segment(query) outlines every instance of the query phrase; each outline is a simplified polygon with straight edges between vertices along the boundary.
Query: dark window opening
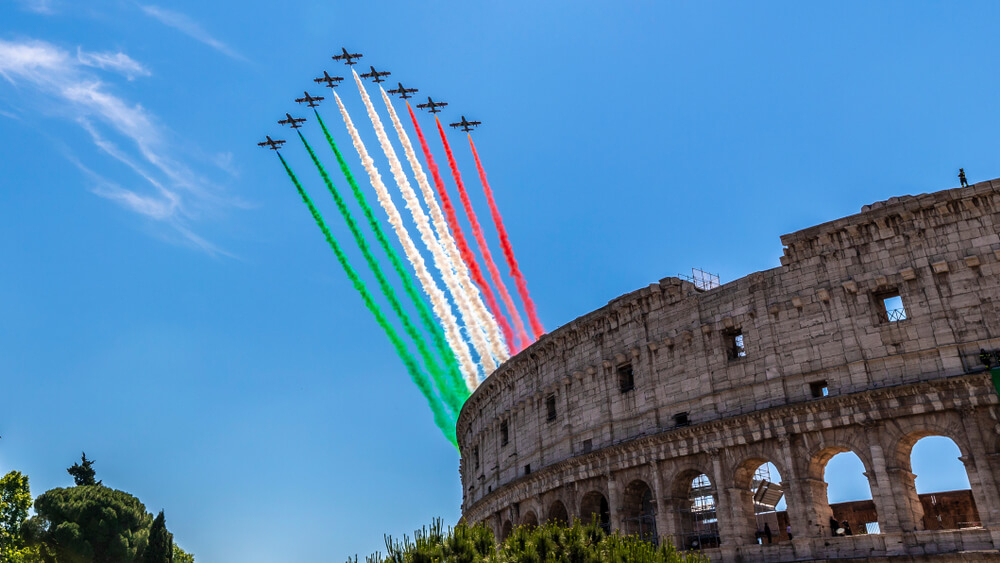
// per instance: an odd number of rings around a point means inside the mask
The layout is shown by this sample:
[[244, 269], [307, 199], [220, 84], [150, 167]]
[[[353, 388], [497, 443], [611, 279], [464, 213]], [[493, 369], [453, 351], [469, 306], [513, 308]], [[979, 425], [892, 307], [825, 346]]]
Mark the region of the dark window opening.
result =
[[683, 412], [674, 415], [673, 418], [675, 426], [680, 427], [689, 425], [690, 423], [688, 412]]
[[624, 393], [634, 389], [634, 373], [631, 363], [621, 365], [617, 368], [618, 382], [620, 391]]
[[556, 420], [557, 416], [556, 407], [556, 399], [555, 395], [549, 395], [546, 399], [547, 422], [548, 421], [550, 422]]
[[532, 465], [528, 464], [524, 466], [524, 473], [525, 475], [529, 475], [531, 472], [531, 466]]
[[592, 451], [593, 447], [592, 439], [588, 439], [583, 441], [583, 446], [582, 444], [583, 452], [584, 453], [588, 453]]
[[907, 319], [906, 311], [900, 294], [897, 289], [892, 291], [880, 293], [875, 295], [878, 308], [877, 313], [879, 320], [884, 323], [902, 321]]
[[508, 425], [507, 421], [503, 421], [500, 426], [501, 440], [501, 446], [504, 446], [508, 444], [509, 438]]
[[738, 360], [747, 356], [746, 349], [744, 345], [744, 337], [741, 330], [737, 329], [735, 330], [731, 330], [723, 333], [725, 340], [727, 356], [728, 360], [733, 361]]
[[810, 389], [812, 397], [816, 398], [820, 398], [825, 397], [829, 395], [829, 390], [828, 385], [826, 380], [810, 383]]
[[473, 450], [474, 464], [475, 469], [478, 470], [480, 466], [479, 446], [475, 446]]
[[492, 491], [492, 486], [490, 486], [492, 485], [488, 486], [488, 493], [491, 493]]

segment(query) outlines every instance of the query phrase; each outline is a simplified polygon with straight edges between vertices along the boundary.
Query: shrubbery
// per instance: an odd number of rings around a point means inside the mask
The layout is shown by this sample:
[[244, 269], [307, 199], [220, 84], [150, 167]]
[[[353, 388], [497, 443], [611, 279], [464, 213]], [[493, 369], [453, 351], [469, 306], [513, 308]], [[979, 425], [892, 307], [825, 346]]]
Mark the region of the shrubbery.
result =
[[[430, 526], [417, 531], [412, 540], [405, 536], [401, 542], [386, 536], [386, 554], [377, 553], [366, 558], [366, 563], [689, 563], [707, 563], [708, 559], [696, 553], [679, 552], [669, 543], [658, 546], [631, 536], [605, 533], [595, 522], [584, 526], [579, 520], [568, 526], [552, 523], [539, 527], [518, 527], [501, 543], [497, 543], [491, 530], [483, 525], [468, 526], [463, 524], [445, 530], [439, 519]], [[356, 558], [348, 559], [348, 563], [358, 563]]]

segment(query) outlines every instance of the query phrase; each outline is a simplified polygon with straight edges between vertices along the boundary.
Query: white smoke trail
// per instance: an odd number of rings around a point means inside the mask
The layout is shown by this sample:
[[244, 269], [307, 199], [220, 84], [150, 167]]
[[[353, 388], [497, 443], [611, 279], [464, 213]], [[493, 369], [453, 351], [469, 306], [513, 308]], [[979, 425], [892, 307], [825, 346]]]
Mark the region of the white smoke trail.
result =
[[[479, 353], [487, 375], [496, 369], [494, 358], [494, 348], [477, 327], [475, 316], [466, 294], [460, 286], [432, 229], [428, 217], [420, 206], [419, 201], [407, 178], [400, 162], [387, 136], [383, 125], [359, 76], [352, 70], [356, 83], [384, 153], [389, 161], [392, 173], [405, 201], [406, 207], [410, 210], [422, 240], [429, 251], [466, 324], [470, 338]], [[469, 383], [474, 386], [478, 385], [478, 380]], [[501, 353], [496, 359], [505, 359]], [[489, 334], [491, 340], [496, 336]]]
[[478, 371], [445, 296], [432, 277], [414, 243], [406, 230], [399, 212], [383, 182], [373, 160], [369, 155], [340, 97], [334, 92], [335, 99], [353, 142], [377, 195], [379, 201], [388, 216], [389, 221], [397, 235], [408, 259], [412, 263], [418, 279], [430, 299], [433, 311], [444, 326], [446, 341], [455, 353], [461, 370], [467, 381], [475, 379]]
[[448, 225], [431, 186], [406, 132], [385, 90], [381, 88], [381, 94], [415, 177], [430, 212], [435, 230], [451, 263], [456, 265], [459, 281], [467, 290], [470, 300], [481, 326], [491, 335], [491, 341], [494, 345], [495, 354], [502, 353], [497, 358], [504, 362], [509, 356], [509, 351], [504, 347], [497, 322], [486, 306], [478, 289], [473, 283], [467, 266], [461, 257]]

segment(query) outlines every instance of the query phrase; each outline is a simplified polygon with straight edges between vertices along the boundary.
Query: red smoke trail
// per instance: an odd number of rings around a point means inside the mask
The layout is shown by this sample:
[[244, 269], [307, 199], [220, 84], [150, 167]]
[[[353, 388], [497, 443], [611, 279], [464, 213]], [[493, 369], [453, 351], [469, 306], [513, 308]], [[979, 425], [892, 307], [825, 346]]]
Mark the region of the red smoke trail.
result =
[[507, 309], [511, 316], [520, 339], [525, 347], [533, 341], [526, 333], [519, 313], [507, 289], [492, 257], [480, 224], [471, 204], [451, 149], [439, 119], [435, 117], [439, 133], [442, 140], [453, 176], [455, 180], [464, 209], [471, 225], [476, 242], [493, 282], [496, 286]]
[[410, 104], [406, 104], [429, 169], [432, 174], [437, 191], [442, 200], [442, 205], [462, 259], [466, 264], [475, 283], [481, 290], [490, 312], [496, 319], [513, 354], [528, 345], [528, 340], [515, 341], [514, 334], [507, 320], [503, 315], [495, 296], [484, 277], [476, 259], [469, 246], [457, 218], [456, 213], [446, 189], [444, 182]]
[[540, 338], [545, 332], [543, 326], [538, 318], [535, 306], [530, 296], [525, 279], [519, 268], [506, 230], [503, 223], [502, 217], [495, 202], [492, 191], [488, 183], [486, 174], [481, 162], [470, 134], [468, 134], [469, 140], [483, 188], [486, 195], [494, 223], [500, 238], [502, 249], [519, 294], [523, 302], [536, 339]]

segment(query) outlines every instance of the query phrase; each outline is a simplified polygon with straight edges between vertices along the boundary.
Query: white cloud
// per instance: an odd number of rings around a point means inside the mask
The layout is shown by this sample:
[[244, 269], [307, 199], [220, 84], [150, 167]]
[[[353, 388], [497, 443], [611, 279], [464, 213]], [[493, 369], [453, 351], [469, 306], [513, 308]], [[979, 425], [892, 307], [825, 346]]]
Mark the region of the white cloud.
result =
[[200, 24], [184, 14], [164, 9], [154, 5], [143, 5], [139, 7], [143, 12], [164, 24], [181, 32], [198, 41], [203, 43], [232, 58], [243, 61], [247, 60], [226, 44], [212, 36], [202, 28]]
[[[45, 100], [45, 109], [71, 119], [88, 133], [96, 147], [124, 165], [148, 183], [148, 189], [127, 189], [93, 172], [74, 157], [69, 158], [97, 184], [93, 192], [147, 218], [169, 225], [184, 241], [211, 254], [226, 254], [192, 232], [188, 223], [197, 218], [197, 212], [228, 204], [208, 181], [172, 156], [173, 148], [166, 140], [168, 133], [154, 116], [140, 104], [132, 103], [114, 93], [112, 87], [94, 74], [93, 68], [138, 73], [143, 66], [124, 54], [90, 53], [78, 49], [77, 58], [51, 44], [39, 41], [15, 42], [0, 40], [0, 76], [17, 87], [29, 86], [35, 89], [28, 94], [33, 99]], [[102, 128], [121, 137], [133, 149], [125, 148], [101, 132]]]
[[52, 0], [18, 0], [18, 3], [28, 10], [36, 13], [50, 15], [55, 13], [55, 2]]
[[137, 76], [150, 76], [151, 74], [149, 70], [141, 64], [122, 52], [112, 53], [109, 52], [97, 53], [86, 52], [78, 47], [77, 52], [77, 59], [81, 64], [91, 67], [99, 68], [103, 70], [112, 70], [117, 71], [126, 76], [129, 80], [133, 80]]

